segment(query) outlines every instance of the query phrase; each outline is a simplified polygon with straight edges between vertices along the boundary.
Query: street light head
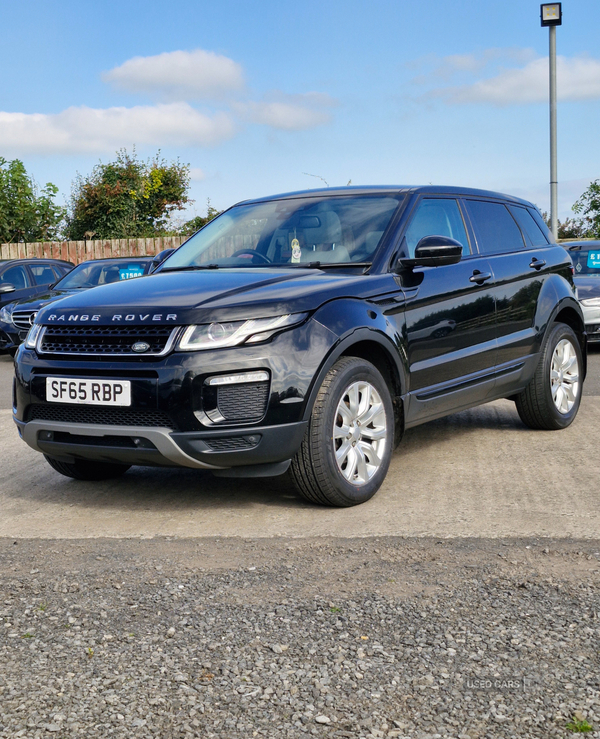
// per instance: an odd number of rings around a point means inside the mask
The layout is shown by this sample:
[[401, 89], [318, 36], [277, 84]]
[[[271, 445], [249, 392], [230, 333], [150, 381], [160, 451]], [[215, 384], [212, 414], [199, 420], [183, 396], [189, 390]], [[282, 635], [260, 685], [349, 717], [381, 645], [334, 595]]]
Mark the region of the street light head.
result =
[[541, 27], [562, 25], [562, 15], [561, 2], [556, 3], [541, 4]]

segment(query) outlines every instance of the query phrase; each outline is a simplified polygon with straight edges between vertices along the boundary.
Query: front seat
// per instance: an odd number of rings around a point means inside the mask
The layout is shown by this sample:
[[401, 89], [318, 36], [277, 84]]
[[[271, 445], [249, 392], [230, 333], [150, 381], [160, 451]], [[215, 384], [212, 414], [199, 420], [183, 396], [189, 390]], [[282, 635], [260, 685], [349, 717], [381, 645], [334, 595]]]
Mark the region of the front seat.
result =
[[334, 211], [320, 211], [314, 214], [320, 219], [320, 226], [304, 229], [305, 246], [302, 250], [301, 262], [307, 262], [318, 261], [326, 263], [349, 262], [350, 258], [348, 251], [341, 243], [342, 239], [342, 230], [339, 217]]

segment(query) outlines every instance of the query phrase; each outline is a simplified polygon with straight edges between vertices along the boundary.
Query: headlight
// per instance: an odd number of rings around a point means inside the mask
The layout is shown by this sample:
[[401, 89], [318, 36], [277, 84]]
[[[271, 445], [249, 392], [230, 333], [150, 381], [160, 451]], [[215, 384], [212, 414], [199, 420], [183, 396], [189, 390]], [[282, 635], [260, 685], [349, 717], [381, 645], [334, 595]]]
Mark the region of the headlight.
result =
[[600, 307], [600, 297], [595, 297], [597, 298], [591, 298], [583, 299], [579, 302], [583, 305], [587, 307]]
[[256, 343], [266, 340], [279, 331], [301, 323], [306, 319], [308, 313], [298, 313], [269, 318], [265, 318], [242, 321], [215, 323], [189, 326], [185, 331], [179, 343], [178, 349], [186, 351], [199, 350], [228, 347], [246, 343]]
[[11, 303], [4, 306], [0, 311], [0, 321], [7, 323], [12, 323], [12, 312], [15, 305]]
[[30, 328], [24, 343], [27, 349], [35, 349], [39, 335], [43, 327], [39, 324], [35, 324]]

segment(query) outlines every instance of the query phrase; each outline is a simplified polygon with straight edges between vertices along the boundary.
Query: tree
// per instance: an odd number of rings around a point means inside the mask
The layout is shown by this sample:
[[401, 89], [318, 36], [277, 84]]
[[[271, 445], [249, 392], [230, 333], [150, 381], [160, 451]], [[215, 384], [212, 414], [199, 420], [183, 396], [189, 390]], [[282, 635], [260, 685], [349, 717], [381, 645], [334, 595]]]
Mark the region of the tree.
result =
[[191, 235], [203, 227], [221, 213], [212, 206], [209, 198], [207, 201], [207, 216], [198, 216], [184, 223], [178, 230], [179, 233], [184, 236], [189, 236]]
[[[558, 239], [576, 239], [586, 237], [586, 227], [582, 220], [567, 218], [562, 222], [557, 218], [558, 228]], [[542, 216], [549, 229], [551, 225], [549, 213], [543, 211]]]
[[16, 159], [9, 161], [0, 156], [0, 243], [48, 241], [58, 237], [61, 225], [67, 210], [53, 201], [59, 190], [54, 184], [48, 183], [41, 189], [27, 173], [23, 161]]
[[581, 235], [593, 238], [600, 238], [600, 180], [596, 180], [590, 183], [587, 189], [573, 205], [573, 211], [578, 214], [582, 214], [582, 221], [585, 233]]
[[189, 166], [176, 161], [169, 164], [157, 153], [156, 157], [145, 162], [138, 160], [135, 150], [130, 154], [122, 148], [117, 154], [116, 160], [107, 164], [98, 163], [86, 179], [79, 175], [74, 182], [67, 224], [67, 236], [75, 240], [94, 237], [110, 239], [114, 238], [149, 237], [164, 235], [169, 232], [168, 223], [170, 214], [175, 210], [180, 210], [190, 201], [187, 195], [190, 180]]

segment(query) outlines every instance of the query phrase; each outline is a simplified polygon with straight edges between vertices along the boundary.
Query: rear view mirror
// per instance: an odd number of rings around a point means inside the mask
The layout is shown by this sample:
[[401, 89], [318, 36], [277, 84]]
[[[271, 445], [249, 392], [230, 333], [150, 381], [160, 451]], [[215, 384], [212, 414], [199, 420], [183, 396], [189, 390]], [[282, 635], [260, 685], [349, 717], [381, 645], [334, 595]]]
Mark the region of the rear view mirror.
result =
[[10, 293], [15, 291], [16, 289], [14, 285], [9, 283], [5, 283], [5, 284], [0, 285], [0, 294], [5, 294]]
[[458, 263], [462, 256], [463, 247], [461, 243], [448, 237], [435, 235], [431, 235], [422, 238], [418, 243], [415, 249], [415, 254], [414, 258], [406, 258], [402, 257], [398, 259], [394, 271], [400, 271], [409, 270], [416, 266], [424, 266], [433, 267], [449, 265]]
[[319, 228], [321, 225], [321, 220], [318, 216], [304, 215], [300, 217], [298, 227], [302, 229], [311, 228]]

